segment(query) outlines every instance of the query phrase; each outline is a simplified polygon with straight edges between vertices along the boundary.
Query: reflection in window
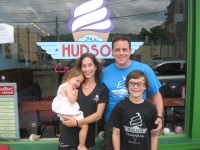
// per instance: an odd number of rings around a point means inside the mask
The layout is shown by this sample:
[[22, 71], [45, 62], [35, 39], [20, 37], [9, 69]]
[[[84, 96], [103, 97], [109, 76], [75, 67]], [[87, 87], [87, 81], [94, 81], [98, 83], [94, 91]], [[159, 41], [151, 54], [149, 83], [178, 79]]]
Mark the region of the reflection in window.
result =
[[[144, 1], [126, 1], [119, 0], [115, 1], [108, 1], [107, 6], [111, 12], [111, 18], [115, 25], [115, 29], [110, 33], [108, 41], [119, 34], [126, 34], [130, 37], [132, 41], [141, 41], [145, 43], [131, 55], [131, 58], [146, 63], [152, 67], [162, 84], [161, 93], [164, 99], [171, 98], [171, 102], [175, 106], [166, 106], [164, 115], [165, 117], [165, 127], [170, 129], [171, 132], [176, 132], [176, 126], [181, 126], [184, 131], [185, 114], [185, 99], [181, 98], [186, 89], [186, 66], [187, 62], [183, 63], [168, 63], [155, 67], [163, 58], [174, 58], [185, 61], [187, 57], [187, 0]], [[15, 29], [15, 43], [0, 44], [0, 76], [5, 75], [7, 82], [16, 82], [19, 95], [19, 103], [33, 102], [35, 104], [41, 102], [50, 104], [53, 98], [56, 94], [57, 88], [60, 83], [62, 77], [62, 73], [54, 73], [55, 64], [62, 63], [61, 70], [66, 67], [70, 67], [75, 61], [67, 59], [59, 60], [55, 60], [35, 43], [42, 41], [49, 42], [57, 42], [55, 41], [65, 42], [74, 41], [72, 34], [67, 30], [67, 23], [70, 17], [70, 8], [82, 0], [66, 2], [62, 1], [56, 2], [60, 11], [55, 11], [55, 4], [46, 0], [36, 2], [20, 2], [14, 3], [5, 1], [1, 2], [1, 16], [5, 23], [12, 25]], [[31, 132], [43, 134], [42, 137], [55, 137], [59, 132], [59, 120], [52, 114], [51, 110], [39, 111], [37, 109], [32, 111], [23, 110], [19, 115], [21, 138], [27, 138]], [[108, 61], [102, 61], [104, 67], [114, 61], [110, 60]], [[23, 117], [28, 114], [30, 118]], [[13, 10], [13, 5], [18, 9]], [[15, 15], [19, 13], [21, 15]], [[173, 102], [177, 102], [175, 105]], [[170, 104], [166, 102], [165, 104]]]

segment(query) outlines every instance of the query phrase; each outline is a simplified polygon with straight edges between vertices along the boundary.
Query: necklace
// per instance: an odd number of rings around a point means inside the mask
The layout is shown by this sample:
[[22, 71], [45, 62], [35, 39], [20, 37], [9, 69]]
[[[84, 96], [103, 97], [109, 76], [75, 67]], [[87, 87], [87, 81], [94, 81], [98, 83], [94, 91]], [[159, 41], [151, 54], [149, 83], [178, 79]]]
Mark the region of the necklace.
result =
[[84, 89], [82, 89], [84, 94], [87, 96], [91, 93], [92, 93], [93, 89], [94, 90], [96, 83], [97, 82], [91, 82], [89, 85], [88, 83], [86, 87], [84, 83], [82, 87], [82, 88]]
[[87, 84], [83, 84], [83, 88], [86, 89], [88, 89], [92, 87], [94, 82], [92, 82], [88, 84], [86, 85]]
[[95, 83], [95, 82], [96, 81], [93, 80], [89, 81], [86, 83], [87, 82], [83, 83], [83, 88], [87, 90], [91, 88], [93, 88], [93, 87]]

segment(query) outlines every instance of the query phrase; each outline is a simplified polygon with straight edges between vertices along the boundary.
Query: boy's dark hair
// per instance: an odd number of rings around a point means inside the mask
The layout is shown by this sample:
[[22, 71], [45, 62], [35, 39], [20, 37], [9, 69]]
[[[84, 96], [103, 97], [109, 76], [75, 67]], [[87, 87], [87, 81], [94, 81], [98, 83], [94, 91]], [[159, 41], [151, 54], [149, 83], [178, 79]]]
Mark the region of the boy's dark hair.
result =
[[125, 36], [119, 36], [115, 38], [114, 38], [112, 42], [112, 50], [114, 47], [114, 43], [120, 41], [127, 41], [129, 44], [129, 48], [131, 48], [131, 41], [129, 37]]
[[128, 88], [129, 80], [132, 79], [139, 79], [140, 77], [144, 77], [145, 83], [146, 88], [148, 88], [149, 84], [148, 85], [148, 80], [146, 74], [140, 70], [135, 70], [131, 72], [130, 72], [127, 77], [126, 79], [126, 83], [125, 83], [127, 88]]

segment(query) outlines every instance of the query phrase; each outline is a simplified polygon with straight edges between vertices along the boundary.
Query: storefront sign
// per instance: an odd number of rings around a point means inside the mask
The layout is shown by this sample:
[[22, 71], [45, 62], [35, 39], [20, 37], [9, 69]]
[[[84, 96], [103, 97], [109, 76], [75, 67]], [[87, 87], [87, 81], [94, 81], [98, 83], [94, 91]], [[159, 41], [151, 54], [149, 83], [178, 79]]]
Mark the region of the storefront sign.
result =
[[[79, 58], [82, 54], [88, 52], [94, 54], [97, 58], [102, 59], [108, 59], [113, 58], [112, 53], [112, 46], [111, 48], [112, 43], [110, 42], [37, 42], [37, 46], [38, 45], [49, 54], [50, 54], [53, 59], [75, 59]], [[143, 42], [131, 42], [132, 53], [136, 51], [142, 44], [143, 46]]]
[[18, 112], [18, 108], [17, 91], [17, 87], [16, 83], [0, 83], [0, 139], [18, 139], [20, 138], [19, 133], [19, 129]]
[[[107, 42], [109, 35], [114, 28], [114, 22], [110, 18], [111, 14], [110, 10], [106, 6], [108, 0], [86, 0], [79, 3], [72, 8], [71, 11], [72, 18], [68, 21], [68, 30], [72, 33], [75, 42], [37, 42], [38, 47], [39, 46], [49, 54], [50, 54], [53, 59], [76, 59], [80, 57], [84, 53], [90, 53], [94, 54], [97, 59], [113, 59], [112, 52], [112, 42]], [[65, 72], [69, 69], [66, 67], [60, 63], [55, 65], [55, 72]], [[131, 42], [131, 48], [133, 53], [144, 43], [142, 42]], [[64, 69], [59, 69], [64, 67]]]

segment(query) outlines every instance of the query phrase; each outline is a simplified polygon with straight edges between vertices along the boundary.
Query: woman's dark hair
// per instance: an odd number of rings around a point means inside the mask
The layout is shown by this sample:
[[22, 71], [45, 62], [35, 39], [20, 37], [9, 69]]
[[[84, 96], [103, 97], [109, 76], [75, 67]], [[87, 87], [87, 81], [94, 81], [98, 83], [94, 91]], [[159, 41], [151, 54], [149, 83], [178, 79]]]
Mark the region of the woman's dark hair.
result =
[[94, 54], [89, 53], [85, 53], [81, 55], [81, 56], [77, 61], [76, 65], [80, 68], [82, 68], [82, 63], [83, 59], [87, 57], [91, 59], [96, 67], [95, 76], [95, 80], [98, 81], [100, 80], [100, 72], [101, 74], [100, 68], [100, 64], [98, 60], [96, 58]]
[[127, 88], [128, 88], [129, 80], [132, 79], [138, 79], [142, 77], [144, 77], [145, 83], [146, 88], [148, 88], [149, 84], [148, 85], [148, 80], [146, 74], [140, 70], [135, 70], [131, 72], [130, 72], [127, 77], [126, 79], [126, 83], [125, 83]]

